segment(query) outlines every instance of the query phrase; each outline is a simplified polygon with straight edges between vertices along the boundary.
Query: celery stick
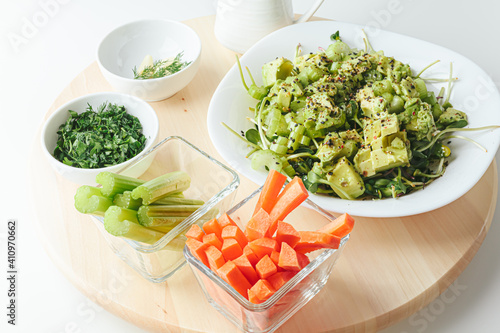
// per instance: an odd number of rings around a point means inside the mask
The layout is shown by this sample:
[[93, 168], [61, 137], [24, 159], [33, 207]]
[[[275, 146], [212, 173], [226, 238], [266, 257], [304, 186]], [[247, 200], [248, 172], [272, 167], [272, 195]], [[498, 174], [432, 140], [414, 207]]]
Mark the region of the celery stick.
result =
[[110, 206], [107, 210], [104, 216], [104, 228], [112, 235], [127, 238], [136, 241], [152, 245], [164, 236], [164, 233], [146, 228], [140, 225], [137, 220], [137, 213], [136, 211], [116, 206]]
[[168, 196], [151, 203], [151, 205], [203, 205], [204, 201], [200, 200], [172, 197], [170, 195]]
[[132, 194], [132, 198], [137, 199], [142, 197], [143, 205], [147, 205], [172, 193], [187, 190], [190, 184], [190, 177], [184, 172], [178, 171], [163, 175], [147, 182], [133, 189]]
[[149, 206], [142, 206], [139, 208], [137, 216], [140, 224], [147, 227], [168, 226], [174, 226], [183, 221], [187, 217], [189, 216], [199, 208], [202, 207], [199, 205], [153, 205]]
[[121, 194], [119, 193], [115, 195], [113, 199], [113, 203], [117, 206], [124, 208], [136, 210], [140, 209], [139, 208], [142, 204], [142, 199], [133, 199], [131, 196], [131, 191], [125, 191]]
[[146, 182], [143, 180], [139, 179], [117, 174], [109, 172], [100, 172], [96, 177], [96, 182], [102, 185], [101, 191], [103, 196], [112, 197], [118, 193], [122, 193], [125, 191], [129, 191]]
[[102, 196], [101, 192], [99, 188], [85, 185], [83, 185], [77, 189], [76, 193], [74, 197], [75, 201], [75, 208], [80, 212], [86, 214], [91, 214], [95, 215], [104, 216], [105, 211], [112, 205], [112, 201], [109, 198]]

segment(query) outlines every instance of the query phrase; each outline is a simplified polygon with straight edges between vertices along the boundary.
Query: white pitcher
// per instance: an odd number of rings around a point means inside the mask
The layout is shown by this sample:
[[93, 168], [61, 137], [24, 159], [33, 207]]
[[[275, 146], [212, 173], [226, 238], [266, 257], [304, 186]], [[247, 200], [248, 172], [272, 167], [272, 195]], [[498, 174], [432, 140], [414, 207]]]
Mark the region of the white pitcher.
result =
[[288, 25], [307, 21], [317, 10], [324, 0], [316, 0], [311, 8], [295, 21], [292, 5], [292, 0], [218, 0], [215, 27], [215, 35], [219, 42], [226, 47], [238, 53], [243, 53], [251, 46], [263, 37], [272, 32]]

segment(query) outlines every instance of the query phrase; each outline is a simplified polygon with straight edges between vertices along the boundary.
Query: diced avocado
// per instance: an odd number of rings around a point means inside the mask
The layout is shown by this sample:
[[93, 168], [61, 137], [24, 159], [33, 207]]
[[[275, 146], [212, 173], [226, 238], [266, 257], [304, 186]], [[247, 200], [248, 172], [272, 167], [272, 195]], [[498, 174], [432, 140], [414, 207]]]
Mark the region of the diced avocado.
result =
[[364, 116], [372, 118], [379, 118], [387, 113], [387, 109], [386, 105], [387, 103], [385, 99], [381, 97], [376, 97], [371, 87], [365, 87], [357, 91], [356, 99], [360, 104], [361, 109], [363, 112]]
[[335, 165], [332, 171], [327, 174], [327, 181], [331, 183], [335, 186], [331, 186], [334, 192], [340, 197], [344, 199], [354, 199], [360, 196], [364, 193], [365, 189], [364, 183], [360, 175], [357, 173], [352, 165], [346, 157], [342, 157]]
[[379, 119], [378, 121], [380, 121], [381, 135], [383, 137], [387, 136], [391, 134], [396, 133], [399, 131], [399, 122], [396, 115], [394, 114], [388, 114], [388, 115], [384, 117]]
[[298, 97], [300, 98], [295, 98], [291, 101], [290, 106], [291, 111], [298, 112], [305, 107], [306, 103], [306, 99], [303, 97]]
[[269, 92], [268, 97], [271, 97], [274, 102], [279, 105], [279, 107], [283, 109], [283, 111], [288, 111], [289, 108], [294, 97], [298, 97], [303, 96], [304, 92], [303, 91], [302, 86], [298, 78], [294, 76], [290, 76], [284, 80], [278, 79], [272, 87]]
[[372, 142], [377, 139], [381, 137], [381, 125], [380, 121], [376, 120], [373, 120], [369, 118], [365, 118], [364, 121], [364, 127], [363, 131], [365, 144], [370, 146]]
[[357, 143], [362, 143], [363, 141], [363, 139], [356, 130], [346, 130], [348, 131], [343, 131], [338, 133], [340, 138], [341, 138], [345, 141], [351, 140]]
[[399, 132], [387, 137], [387, 142], [386, 146], [376, 150], [372, 150], [371, 155], [371, 159], [374, 171], [379, 172], [387, 170], [395, 167], [407, 165], [409, 161], [408, 151], [406, 143], [406, 132]]
[[368, 177], [373, 175], [376, 173], [373, 167], [371, 159], [371, 149], [369, 148], [363, 148], [359, 150], [358, 151], [354, 158], [354, 164], [356, 171], [364, 177]]
[[408, 98], [412, 98], [419, 97], [416, 86], [415, 82], [411, 77], [407, 77], [401, 80], [401, 86], [403, 95], [407, 97]]
[[331, 75], [326, 75], [314, 83], [310, 84], [305, 88], [305, 92], [307, 95], [311, 95], [319, 93], [326, 93], [328, 96], [333, 97], [337, 92], [337, 88], [335, 84]]
[[310, 96], [306, 100], [306, 106], [304, 110], [306, 119], [305, 125], [309, 129], [322, 130], [331, 127], [340, 127], [346, 122], [346, 115], [341, 109], [334, 105], [329, 96], [325, 93], [320, 93]]
[[334, 161], [340, 154], [343, 148], [344, 142], [341, 138], [339, 138], [338, 134], [334, 132], [330, 132], [325, 138], [323, 142], [318, 149], [316, 155], [321, 161], [322, 164], [329, 162]]
[[275, 60], [270, 62], [263, 65], [262, 70], [262, 75], [263, 81], [265, 86], [270, 86], [274, 85], [277, 80], [283, 80], [290, 76], [294, 66], [292, 62], [286, 58], [280, 57]]
[[448, 108], [439, 116], [438, 123], [445, 126], [450, 125], [450, 124], [458, 121], [463, 120], [467, 121], [467, 115], [463, 112], [450, 107], [451, 108]]

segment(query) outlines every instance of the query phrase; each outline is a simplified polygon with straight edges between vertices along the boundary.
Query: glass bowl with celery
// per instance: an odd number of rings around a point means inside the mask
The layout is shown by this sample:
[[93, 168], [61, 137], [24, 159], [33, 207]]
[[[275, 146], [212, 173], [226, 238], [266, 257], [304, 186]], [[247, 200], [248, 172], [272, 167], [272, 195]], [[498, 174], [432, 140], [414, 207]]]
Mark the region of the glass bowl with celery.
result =
[[[230, 207], [239, 185], [239, 179], [236, 173], [182, 138], [174, 136], [164, 139], [138, 161], [128, 168], [137, 168], [146, 170], [139, 178], [126, 176], [127, 168], [118, 173], [104, 172], [97, 175], [96, 180], [98, 186], [85, 185], [78, 188], [75, 195], [75, 209], [84, 214], [89, 214], [114, 252], [130, 266], [151, 282], [163, 282], [186, 263], [182, 252], [186, 239], [184, 235], [193, 224], [201, 224], [216, 217]], [[146, 163], [146, 168], [140, 165]]]

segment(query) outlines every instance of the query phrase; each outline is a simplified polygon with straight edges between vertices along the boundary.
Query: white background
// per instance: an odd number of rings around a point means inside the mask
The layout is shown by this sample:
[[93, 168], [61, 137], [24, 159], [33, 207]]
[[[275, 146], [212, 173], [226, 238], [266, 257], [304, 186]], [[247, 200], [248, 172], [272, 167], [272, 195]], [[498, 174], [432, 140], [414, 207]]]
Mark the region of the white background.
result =
[[[46, 112], [57, 96], [74, 77], [95, 60], [96, 47], [103, 36], [114, 27], [136, 19], [155, 18], [182, 20], [215, 14], [216, 0], [153, 0], [131, 1], [64, 0], [14, 1], [0, 0], [0, 145], [1, 149], [0, 228], [0, 331], [6, 332], [129, 332], [134, 333], [143, 331], [95, 306], [92, 316], [82, 316], [76, 311], [83, 304], [90, 307], [91, 303], [66, 280], [45, 253], [36, 234], [37, 217], [30, 204], [28, 165], [36, 133]], [[438, 44], [458, 52], [475, 62], [489, 74], [498, 87], [500, 86], [500, 52], [498, 16], [500, 6], [498, 2], [486, 0], [464, 1], [359, 0], [343, 1], [326, 0], [316, 15], [322, 17], [364, 25], [368, 28], [380, 27]], [[500, 213], [496, 213], [485, 241], [472, 262], [451, 288], [426, 308], [409, 318], [384, 331], [386, 333], [409, 332], [500, 332], [500, 263], [497, 256], [500, 251]], [[7, 288], [6, 279], [6, 223], [9, 218], [18, 218], [19, 269], [17, 327], [6, 325]], [[293, 0], [295, 13], [304, 13], [312, 1]], [[24, 38], [18, 46], [11, 42], [14, 35]], [[28, 23], [36, 23], [35, 29], [24, 28]]]

